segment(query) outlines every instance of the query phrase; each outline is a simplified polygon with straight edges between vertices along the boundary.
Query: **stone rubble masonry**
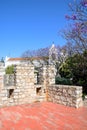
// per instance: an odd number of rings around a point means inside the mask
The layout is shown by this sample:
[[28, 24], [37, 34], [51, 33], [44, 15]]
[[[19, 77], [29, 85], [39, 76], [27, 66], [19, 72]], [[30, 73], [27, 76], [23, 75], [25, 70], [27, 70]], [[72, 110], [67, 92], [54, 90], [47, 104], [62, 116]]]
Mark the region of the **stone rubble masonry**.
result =
[[0, 107], [9, 106], [17, 105], [22, 104], [24, 104], [41, 101], [51, 101], [57, 103], [63, 104], [69, 106], [75, 107], [77, 108], [81, 106], [82, 106], [82, 87], [73, 86], [61, 86], [55, 85], [55, 74], [56, 76], [55, 66], [53, 65], [43, 65], [41, 69], [40, 67], [39, 76], [40, 76], [39, 83], [41, 84], [37, 84], [37, 76], [35, 72], [35, 68], [34, 65], [26, 64], [15, 65], [15, 85], [7, 85], [4, 82], [5, 72], [5, 68], [2, 66], [0, 66]]
[[4, 80], [5, 69], [3, 64], [0, 63], [0, 90], [3, 88]]
[[[42, 73], [40, 78], [42, 79], [40, 83], [41, 84], [36, 84], [37, 78], [36, 74], [35, 73], [35, 67], [33, 65], [25, 64], [22, 64], [15, 66], [15, 81], [16, 79], [15, 85], [7, 85], [4, 82], [5, 79], [3, 78], [6, 78], [5, 75], [5, 73], [1, 73], [5, 71], [3, 67], [0, 67], [1, 68], [0, 75], [0, 107], [9, 106], [17, 105], [22, 104], [30, 103], [40, 101], [45, 101], [47, 100], [46, 93], [46, 84], [47, 86], [49, 79], [52, 82], [51, 79], [52, 79], [51, 76], [53, 77], [53, 73], [49, 78], [48, 70], [50, 71], [52, 68], [52, 66], [48, 65], [50, 66], [44, 66], [42, 67], [42, 71], [39, 73]], [[8, 76], [7, 74], [7, 78], [8, 79], [9, 79]], [[13, 80], [12, 79], [12, 84], [13, 84]], [[54, 77], [55, 79], [55, 74]], [[45, 80], [47, 81], [44, 81]]]
[[82, 87], [80, 86], [75, 86], [61, 85], [52, 85], [48, 86], [48, 98], [49, 96], [48, 101], [49, 101], [60, 104], [63, 104], [64, 105], [73, 107], [78, 108], [82, 106], [83, 106], [82, 95]]

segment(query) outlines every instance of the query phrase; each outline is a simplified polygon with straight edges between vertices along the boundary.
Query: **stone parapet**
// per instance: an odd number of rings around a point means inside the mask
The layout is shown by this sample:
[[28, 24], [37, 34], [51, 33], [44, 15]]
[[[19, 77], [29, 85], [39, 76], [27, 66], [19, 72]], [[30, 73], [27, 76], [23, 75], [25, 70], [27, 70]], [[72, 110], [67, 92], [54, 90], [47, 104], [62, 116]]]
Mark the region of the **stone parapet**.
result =
[[51, 101], [59, 104], [63, 104], [64, 105], [73, 107], [78, 108], [82, 106], [83, 105], [82, 96], [82, 87], [80, 86], [74, 86], [60, 85], [52, 85], [48, 86], [48, 101]]

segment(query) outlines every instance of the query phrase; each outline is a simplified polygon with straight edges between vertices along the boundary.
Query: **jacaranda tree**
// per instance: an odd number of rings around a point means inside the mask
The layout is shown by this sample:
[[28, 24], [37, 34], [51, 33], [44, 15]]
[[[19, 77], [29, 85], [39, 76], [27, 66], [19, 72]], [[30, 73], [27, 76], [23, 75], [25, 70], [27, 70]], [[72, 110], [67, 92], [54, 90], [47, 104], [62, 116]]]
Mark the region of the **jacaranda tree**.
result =
[[64, 37], [67, 41], [67, 46], [68, 52], [70, 55], [76, 53], [81, 53], [86, 50], [87, 50], [87, 0], [75, 0], [71, 3], [69, 3], [69, 8], [70, 10], [69, 15], [67, 15], [65, 16], [67, 20], [71, 21], [70, 22], [67, 28], [63, 30], [63, 35]]

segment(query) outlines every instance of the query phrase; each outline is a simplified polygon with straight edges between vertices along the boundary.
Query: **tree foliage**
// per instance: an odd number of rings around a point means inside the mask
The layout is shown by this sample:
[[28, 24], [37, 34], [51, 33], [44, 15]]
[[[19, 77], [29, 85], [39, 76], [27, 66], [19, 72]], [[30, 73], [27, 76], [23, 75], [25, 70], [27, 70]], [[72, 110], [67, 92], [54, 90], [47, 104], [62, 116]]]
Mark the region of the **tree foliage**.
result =
[[60, 77], [56, 77], [55, 79], [55, 83], [58, 84], [68, 85], [72, 85], [72, 81], [68, 78]]
[[73, 83], [73, 84], [78, 85], [87, 86], [87, 51], [86, 51], [82, 54], [76, 54], [71, 57], [68, 58], [60, 67], [59, 72], [62, 77], [68, 78], [72, 79]]

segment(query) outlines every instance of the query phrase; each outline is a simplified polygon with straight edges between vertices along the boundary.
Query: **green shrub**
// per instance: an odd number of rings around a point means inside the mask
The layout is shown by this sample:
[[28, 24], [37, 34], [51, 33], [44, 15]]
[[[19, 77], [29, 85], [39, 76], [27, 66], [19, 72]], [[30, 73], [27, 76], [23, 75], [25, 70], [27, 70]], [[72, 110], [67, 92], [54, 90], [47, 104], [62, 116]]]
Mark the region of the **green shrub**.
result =
[[8, 66], [5, 70], [6, 74], [13, 74], [14, 72], [14, 66], [12, 65], [10, 66]]
[[68, 85], [72, 85], [72, 81], [69, 79], [62, 77], [56, 77], [55, 82], [57, 84]]
[[85, 98], [86, 95], [87, 97], [87, 93], [83, 93], [82, 96], [83, 101]]

